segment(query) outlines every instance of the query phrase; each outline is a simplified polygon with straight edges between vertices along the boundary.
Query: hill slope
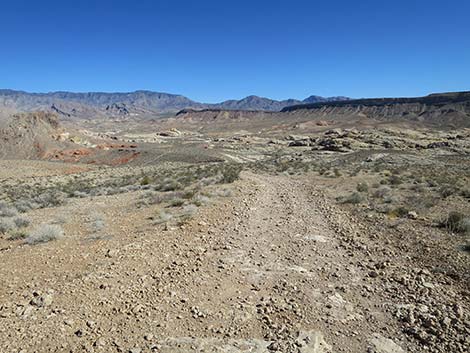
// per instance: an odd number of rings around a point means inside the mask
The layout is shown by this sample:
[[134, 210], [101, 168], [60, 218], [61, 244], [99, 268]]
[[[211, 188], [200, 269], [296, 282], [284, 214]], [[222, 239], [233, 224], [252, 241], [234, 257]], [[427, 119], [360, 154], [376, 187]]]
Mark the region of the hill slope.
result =
[[412, 121], [425, 123], [442, 126], [470, 127], [470, 92], [454, 92], [448, 93], [432, 94], [424, 97], [408, 98], [385, 98], [365, 99], [297, 105], [284, 108], [281, 112], [298, 116], [305, 116], [310, 118], [344, 120], [355, 117], [385, 121]]

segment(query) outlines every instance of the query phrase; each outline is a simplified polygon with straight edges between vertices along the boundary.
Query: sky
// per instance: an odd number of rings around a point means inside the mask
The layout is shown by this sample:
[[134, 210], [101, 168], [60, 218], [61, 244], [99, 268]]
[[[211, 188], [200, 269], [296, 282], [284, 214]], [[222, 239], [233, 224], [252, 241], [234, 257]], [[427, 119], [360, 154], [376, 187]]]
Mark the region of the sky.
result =
[[420, 96], [433, 92], [470, 90], [470, 0], [416, 0], [312, 1], [180, 0], [82, 0], [52, 1], [0, 0], [0, 87], [34, 92], [65, 91], [83, 92], [90, 91], [122, 92], [141, 89], [180, 94], [201, 102], [218, 102], [227, 99], [239, 99], [251, 94], [278, 99], [295, 98], [302, 99], [310, 95], [364, 97]]

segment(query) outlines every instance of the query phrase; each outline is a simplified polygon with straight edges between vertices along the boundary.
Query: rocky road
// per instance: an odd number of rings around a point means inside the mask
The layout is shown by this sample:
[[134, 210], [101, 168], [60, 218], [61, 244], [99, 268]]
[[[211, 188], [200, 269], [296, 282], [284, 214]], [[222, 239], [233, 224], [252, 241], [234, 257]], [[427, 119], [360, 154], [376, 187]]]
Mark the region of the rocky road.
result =
[[[415, 271], [428, 282], [443, 280], [427, 272], [422, 275], [406, 255], [401, 256], [391, 244], [365, 234], [359, 219], [337, 207], [313, 181], [306, 177], [272, 176], [244, 173], [234, 196], [204, 209], [185, 225], [173, 228], [155, 227], [145, 223], [146, 217], [136, 212], [124, 217], [121, 200], [106, 206], [117, 209], [112, 222], [122, 233], [111, 238], [88, 243], [74, 239], [66, 239], [44, 245], [0, 252], [2, 287], [0, 291], [0, 342], [4, 352], [188, 352], [296, 352], [304, 353], [357, 352], [398, 353], [402, 352], [445, 351], [465, 352], [470, 345], [464, 334], [468, 328], [468, 298], [456, 308], [451, 300], [458, 300], [459, 283], [444, 282], [422, 292], [423, 287], [401, 286], [390, 279], [398, 272], [404, 274]], [[437, 345], [433, 339], [418, 341], [403, 333], [403, 327], [397, 316], [397, 308], [407, 292], [415, 294], [416, 304], [426, 305], [426, 298], [451, 309], [446, 315], [451, 322]], [[442, 299], [433, 298], [434, 293], [443, 294]], [[408, 302], [408, 310], [415, 307]]]

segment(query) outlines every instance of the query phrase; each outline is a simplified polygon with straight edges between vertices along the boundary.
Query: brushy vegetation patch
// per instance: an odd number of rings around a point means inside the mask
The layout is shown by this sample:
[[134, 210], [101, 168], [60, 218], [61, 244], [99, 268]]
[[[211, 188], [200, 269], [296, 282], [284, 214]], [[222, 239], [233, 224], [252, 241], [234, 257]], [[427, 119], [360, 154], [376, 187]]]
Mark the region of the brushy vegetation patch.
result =
[[16, 227], [16, 225], [13, 219], [11, 218], [7, 218], [4, 217], [0, 218], [0, 233], [5, 234], [15, 229]]
[[78, 176], [70, 180], [58, 181], [53, 185], [29, 185], [25, 187], [17, 186], [1, 190], [3, 197], [11, 202], [15, 208], [9, 208], [5, 202], [0, 203], [0, 216], [14, 216], [18, 211], [23, 213], [33, 209], [55, 207], [65, 204], [69, 198], [79, 198], [112, 195], [142, 190], [151, 190], [163, 192], [186, 190], [190, 187], [193, 188], [216, 184], [226, 184], [231, 183], [238, 179], [243, 166], [236, 163], [217, 162], [200, 165], [181, 166], [173, 168], [142, 168], [140, 173], [130, 170], [123, 174], [119, 173], [102, 178], [92, 178], [88, 176]]
[[345, 204], [359, 204], [365, 201], [365, 197], [361, 194], [357, 192], [352, 192], [352, 193], [344, 197], [342, 197], [338, 198], [338, 201]]
[[26, 243], [32, 245], [49, 242], [50, 241], [56, 240], [63, 237], [64, 233], [63, 228], [58, 225], [46, 224], [42, 224], [36, 228], [30, 233], [26, 239]]
[[159, 211], [158, 209], [157, 216], [153, 219], [155, 220], [155, 224], [160, 224], [169, 222], [173, 217], [170, 213], [164, 210], [160, 209]]
[[448, 230], [455, 233], [461, 233], [466, 234], [470, 233], [470, 218], [462, 213], [453, 211], [451, 211], [445, 218], [439, 222], [439, 226]]
[[28, 237], [28, 233], [26, 231], [22, 230], [14, 230], [16, 231], [12, 231], [9, 235], [8, 240], [13, 241], [18, 240], [22, 240]]

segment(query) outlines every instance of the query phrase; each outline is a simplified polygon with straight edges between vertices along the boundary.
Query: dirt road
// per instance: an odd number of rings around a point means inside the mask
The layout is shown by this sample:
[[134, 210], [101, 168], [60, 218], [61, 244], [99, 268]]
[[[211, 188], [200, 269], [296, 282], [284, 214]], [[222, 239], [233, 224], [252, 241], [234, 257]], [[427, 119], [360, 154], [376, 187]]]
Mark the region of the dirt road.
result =
[[[0, 252], [2, 282], [0, 320], [0, 342], [5, 352], [180, 352], [368, 352], [397, 353], [407, 351], [421, 351], [422, 346], [404, 334], [399, 322], [396, 308], [406, 290], [416, 293], [390, 280], [399, 270], [406, 274], [409, 259], [397, 253], [392, 244], [385, 245], [382, 239], [364, 235], [364, 226], [352, 215], [341, 210], [308, 178], [244, 174], [235, 196], [203, 210], [184, 226], [165, 230], [150, 225], [142, 213], [124, 213], [122, 195], [107, 203], [114, 226], [120, 233], [111, 238], [88, 242], [71, 238], [35, 247], [25, 246]], [[85, 200], [73, 207], [93, 207], [97, 202]], [[441, 291], [428, 288], [428, 298]], [[456, 346], [463, 353], [467, 343], [463, 342]], [[469, 315], [458, 313], [461, 323]], [[443, 291], [459, 290], [448, 286]]]

